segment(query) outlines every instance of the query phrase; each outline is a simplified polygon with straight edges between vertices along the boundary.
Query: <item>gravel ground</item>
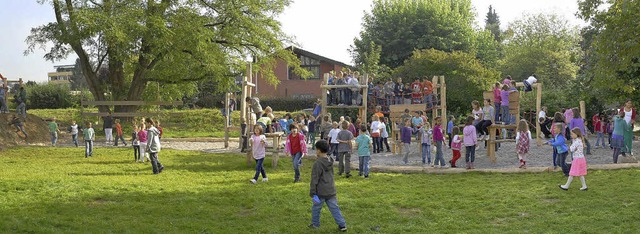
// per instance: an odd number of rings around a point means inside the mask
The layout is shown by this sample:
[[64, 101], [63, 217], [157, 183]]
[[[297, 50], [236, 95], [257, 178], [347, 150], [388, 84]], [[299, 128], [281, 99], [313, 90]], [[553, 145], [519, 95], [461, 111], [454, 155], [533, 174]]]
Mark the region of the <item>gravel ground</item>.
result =
[[[487, 150], [481, 146], [476, 151], [475, 167], [478, 169], [492, 169], [515, 168], [519, 167], [519, 161], [515, 152], [515, 143], [502, 143], [500, 148], [496, 153], [496, 163], [492, 163], [487, 155]], [[169, 148], [179, 150], [188, 150], [201, 151], [211, 153], [239, 153], [237, 141], [230, 141], [229, 149], [224, 149], [224, 142], [207, 142], [179, 141], [177, 138], [163, 142], [163, 148]], [[387, 153], [373, 154], [371, 161], [371, 167], [382, 166], [411, 166], [422, 167], [421, 157], [419, 153], [418, 144], [412, 144], [408, 165], [402, 162], [402, 155]], [[547, 145], [537, 146], [533, 140], [527, 159], [527, 167], [548, 167], [553, 166], [552, 157], [552, 147]], [[604, 149], [596, 149], [592, 148], [592, 155], [586, 155], [587, 164], [608, 164], [612, 163], [612, 150], [608, 148]], [[633, 156], [628, 155], [627, 157], [620, 157], [619, 162], [624, 163], [638, 163], [637, 155]], [[444, 152], [444, 158], [447, 163], [452, 158], [452, 151], [445, 147]], [[464, 148], [461, 153], [462, 157], [458, 160], [457, 166], [465, 166], [464, 152]], [[634, 140], [634, 152], [640, 152], [640, 142]], [[70, 141], [62, 138], [61, 146], [71, 146]], [[102, 142], [96, 142], [96, 147], [114, 147], [112, 146], [107, 146]], [[357, 167], [357, 155], [353, 155], [352, 160], [355, 167]], [[590, 138], [590, 143], [595, 144], [595, 138]], [[310, 157], [316, 153], [309, 149]], [[436, 155], [432, 154], [432, 161]]]

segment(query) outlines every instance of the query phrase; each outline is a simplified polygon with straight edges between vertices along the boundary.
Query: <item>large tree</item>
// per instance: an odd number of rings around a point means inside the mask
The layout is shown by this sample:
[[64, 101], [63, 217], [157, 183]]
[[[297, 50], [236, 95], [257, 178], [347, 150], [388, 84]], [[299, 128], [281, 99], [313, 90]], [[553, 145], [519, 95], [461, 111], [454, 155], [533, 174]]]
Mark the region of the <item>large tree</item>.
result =
[[578, 68], [578, 64], [581, 55], [579, 47], [579, 35], [576, 26], [569, 25], [568, 21], [556, 15], [550, 14], [539, 14], [537, 15], [526, 15], [521, 19], [517, 20], [510, 24], [504, 39], [504, 56], [500, 63], [502, 74], [506, 75], [510, 75], [517, 80], [522, 80], [533, 74], [537, 75], [540, 82], [544, 82], [547, 87], [566, 88], [571, 81], [575, 80]]
[[374, 0], [371, 13], [366, 13], [363, 20], [363, 28], [360, 34], [360, 38], [355, 39], [351, 50], [355, 64], [361, 64], [366, 58], [366, 54], [372, 52], [371, 45], [381, 45], [380, 64], [393, 68], [402, 65], [405, 59], [409, 58], [415, 49], [435, 49], [449, 52], [454, 51], [468, 51], [473, 48], [475, 33], [473, 27], [474, 15], [470, 0], [419, 0], [409, 1], [387, 0]]
[[500, 26], [500, 22], [499, 17], [495, 11], [495, 9], [490, 4], [485, 20], [485, 30], [489, 30], [493, 36], [495, 41], [501, 42], [502, 40]]
[[[157, 93], [162, 93], [160, 86], [178, 86], [190, 81], [189, 86], [198, 81], [207, 80], [229, 86], [236, 75], [244, 71], [245, 60], [250, 56], [259, 57], [254, 68], [261, 72], [271, 82], [277, 82], [273, 70], [276, 58], [284, 59], [295, 71], [304, 73], [299, 67], [299, 61], [291, 51], [282, 50], [286, 35], [281, 31], [279, 22], [274, 19], [289, 4], [291, 0], [239, 0], [233, 1], [203, 0], [40, 0], [41, 3], [51, 3], [57, 21], [32, 29], [32, 33], [27, 39], [29, 46], [27, 53], [37, 48], [52, 45], [45, 58], [52, 61], [62, 59], [73, 53], [77, 55], [89, 89], [96, 100], [142, 100], [144, 95], [162, 97], [162, 95], [149, 95], [146, 89], [149, 82], [157, 82]], [[99, 79], [99, 71], [103, 66], [107, 69], [108, 79], [104, 82]], [[116, 111], [131, 111], [132, 107], [117, 107]], [[106, 111], [106, 107], [101, 107], [100, 111]]]
[[600, 90], [601, 97], [611, 102], [619, 102], [628, 97], [636, 99], [640, 98], [640, 92], [638, 92], [640, 85], [640, 1], [600, 0], [580, 0], [579, 5], [579, 16], [590, 23], [583, 31], [583, 49], [586, 54], [581, 74], [588, 85]]

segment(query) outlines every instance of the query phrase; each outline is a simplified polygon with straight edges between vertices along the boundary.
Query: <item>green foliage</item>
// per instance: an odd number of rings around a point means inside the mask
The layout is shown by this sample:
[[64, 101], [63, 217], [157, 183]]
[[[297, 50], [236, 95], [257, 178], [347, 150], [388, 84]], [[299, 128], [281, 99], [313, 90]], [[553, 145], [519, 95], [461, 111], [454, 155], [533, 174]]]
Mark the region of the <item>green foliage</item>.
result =
[[[583, 49], [587, 55], [584, 60], [585, 64], [583, 71], [585, 82], [588, 86], [598, 89], [599, 93], [604, 93], [603, 97], [607, 103], [617, 104], [627, 98], [640, 99], [640, 94], [637, 89], [640, 85], [640, 38], [637, 34], [640, 30], [640, 1], [614, 1], [592, 0], [580, 0], [579, 5], [579, 16], [591, 24], [583, 32]], [[586, 89], [592, 92], [593, 89]], [[598, 94], [589, 92], [594, 95]]]
[[27, 91], [27, 104], [29, 108], [40, 109], [48, 109], [67, 108], [79, 105], [79, 97], [74, 96], [70, 93], [70, 89], [67, 85], [45, 84], [38, 84], [36, 85], [28, 86], [24, 89]]
[[[54, 61], [64, 58], [73, 53], [77, 55], [89, 88], [96, 100], [158, 100], [157, 96], [171, 100], [183, 92], [195, 93], [193, 82], [202, 81], [216, 83], [224, 89], [232, 86], [233, 78], [245, 72], [246, 57], [253, 56], [256, 60], [254, 71], [259, 72], [271, 83], [277, 83], [273, 70], [278, 59], [282, 60], [304, 77], [310, 74], [300, 67], [300, 60], [289, 50], [284, 50], [284, 41], [291, 41], [281, 30], [276, 17], [290, 4], [291, 0], [255, 1], [166, 1], [121, 0], [105, 1], [76, 1], [42, 0], [41, 3], [51, 2], [57, 21], [33, 29], [27, 40], [29, 47], [26, 53], [32, 53], [36, 48], [52, 46], [44, 58]], [[159, 83], [162, 88], [159, 92], [145, 89]]]
[[485, 30], [486, 30], [490, 31], [495, 41], [500, 42], [502, 41], [500, 26], [500, 22], [499, 17], [495, 11], [495, 9], [490, 4], [485, 20]]
[[525, 16], [523, 19], [517, 20], [509, 25], [508, 34], [505, 39], [504, 52], [504, 56], [500, 62], [502, 74], [507, 75], [511, 75], [515, 80], [520, 81], [533, 74], [537, 75], [539, 82], [545, 83], [545, 88], [566, 89], [571, 81], [575, 80], [578, 69], [578, 64], [581, 54], [578, 45], [579, 38], [577, 29], [569, 25], [566, 20], [556, 15], [539, 14]]
[[454, 113], [466, 113], [466, 111], [471, 109], [469, 104], [474, 100], [482, 100], [482, 91], [489, 90], [491, 83], [500, 77], [499, 73], [492, 69], [487, 68], [474, 56], [470, 54], [458, 51], [449, 53], [432, 49], [426, 50], [415, 51], [412, 57], [405, 61], [404, 65], [394, 70], [394, 76], [405, 77], [405, 82], [416, 77], [426, 77], [430, 80], [432, 76], [445, 76], [447, 87], [447, 107]]
[[400, 66], [417, 49], [435, 49], [449, 52], [454, 51], [469, 51], [473, 46], [474, 31], [473, 26], [474, 14], [469, 0], [423, 0], [409, 1], [375, 0], [373, 5], [371, 13], [366, 13], [363, 20], [363, 27], [359, 38], [354, 39], [354, 44], [351, 49], [356, 64], [365, 64], [369, 54], [372, 50], [371, 45], [377, 45], [382, 46], [380, 56], [380, 64], [393, 68]]
[[[169, 233], [309, 233], [311, 199], [308, 195], [310, 174], [313, 161], [306, 158], [301, 169], [303, 183], [293, 183], [292, 161], [281, 157], [276, 169], [272, 169], [270, 155], [264, 163], [269, 182], [253, 185], [248, 182], [254, 172], [254, 165], [247, 165], [243, 154], [215, 154], [191, 151], [162, 150], [159, 156], [165, 166], [163, 173], [152, 176], [150, 164], [134, 163], [131, 148], [111, 148], [95, 147], [93, 158], [83, 159], [83, 148], [28, 147], [5, 150], [0, 158], [0, 215], [11, 218], [0, 219], [0, 233], [101, 233], [107, 231], [117, 233], [151, 233], [160, 231]], [[589, 170], [588, 180], [590, 191], [578, 191], [579, 181], [574, 181], [569, 191], [561, 191], [556, 184], [566, 180], [557, 173], [531, 173], [511, 174], [489, 173], [439, 174], [412, 174], [372, 173], [370, 179], [336, 177], [337, 196], [350, 233], [464, 233], [468, 232], [491, 233], [554, 233], [564, 229], [575, 232], [614, 233], [637, 232], [640, 228], [637, 221], [639, 206], [635, 197], [630, 195], [640, 193], [640, 186], [637, 181], [637, 169], [603, 171]], [[325, 206], [322, 212], [320, 233], [335, 233], [338, 229]]]

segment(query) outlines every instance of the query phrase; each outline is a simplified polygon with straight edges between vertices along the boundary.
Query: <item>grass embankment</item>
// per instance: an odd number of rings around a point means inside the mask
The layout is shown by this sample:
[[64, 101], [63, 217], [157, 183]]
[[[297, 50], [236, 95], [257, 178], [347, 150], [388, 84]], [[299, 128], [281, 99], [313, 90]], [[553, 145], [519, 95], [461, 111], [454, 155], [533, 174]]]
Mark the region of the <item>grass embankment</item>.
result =
[[[254, 170], [238, 155], [166, 150], [159, 156], [167, 168], [161, 175], [151, 175], [150, 164], [133, 163], [130, 148], [96, 149], [93, 158], [83, 159], [83, 148], [12, 148], [3, 152], [0, 158], [0, 232], [20, 233], [67, 232], [100, 233], [109, 232], [148, 233], [152, 232], [183, 233], [309, 233], [311, 199], [308, 195], [311, 161], [305, 161], [302, 171], [302, 183], [292, 184], [293, 174], [290, 160], [283, 158], [277, 169], [272, 169], [270, 157], [265, 164], [270, 181], [253, 185], [248, 182]], [[450, 175], [414, 174], [409, 175], [373, 173], [368, 181], [358, 177], [336, 179], [339, 203], [351, 233], [377, 232], [382, 233], [502, 233], [545, 232], [632, 233], [640, 230], [640, 204], [637, 199], [640, 189], [637, 169], [606, 171], [590, 171], [587, 177], [589, 191], [578, 191], [580, 180], [575, 180], [568, 192], [556, 187], [566, 179], [558, 173], [526, 174], [493, 174], [471, 173]], [[320, 232], [336, 232], [337, 228], [325, 206], [322, 215]]]
[[[211, 137], [224, 137], [224, 126], [223, 117], [219, 109], [198, 109], [196, 110], [164, 110], [160, 111], [160, 116], [161, 124], [164, 129], [164, 136], [171, 138]], [[28, 112], [44, 119], [55, 117], [64, 132], [73, 119], [80, 125], [83, 120], [79, 109], [35, 109]], [[92, 121], [99, 137], [103, 137], [102, 126], [103, 121], [96, 117], [86, 117], [85, 121]], [[232, 123], [236, 126], [240, 126], [240, 112], [235, 110], [232, 114]], [[122, 124], [126, 139], [129, 139], [129, 134], [132, 130], [131, 124]], [[239, 131], [230, 131], [230, 137], [237, 137], [240, 135]], [[85, 108], [85, 112], [95, 112], [98, 110]], [[286, 112], [275, 112], [276, 116], [283, 116]]]

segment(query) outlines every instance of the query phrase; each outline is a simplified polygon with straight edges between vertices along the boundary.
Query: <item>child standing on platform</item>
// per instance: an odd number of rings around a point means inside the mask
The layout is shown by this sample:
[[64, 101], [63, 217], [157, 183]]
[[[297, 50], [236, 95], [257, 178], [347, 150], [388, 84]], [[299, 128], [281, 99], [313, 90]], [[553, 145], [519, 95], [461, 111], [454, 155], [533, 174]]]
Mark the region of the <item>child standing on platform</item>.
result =
[[571, 131], [571, 137], [573, 140], [570, 149], [573, 154], [573, 158], [570, 173], [569, 171], [569, 176], [565, 185], [559, 185], [560, 188], [567, 191], [572, 181], [574, 176], [579, 176], [582, 184], [581, 191], [586, 191], [588, 188], [585, 180], [585, 176], [587, 173], [587, 166], [585, 157], [583, 153], [583, 139], [582, 130], [578, 128], [573, 128]]
[[441, 127], [442, 117], [438, 116], [439, 117], [436, 117], [434, 121], [433, 136], [433, 140], [436, 146], [436, 155], [434, 163], [434, 165], [440, 168], [444, 167], [446, 165], [443, 156], [443, 149], [442, 149], [444, 142], [445, 141], [443, 132]]
[[475, 158], [475, 151], [477, 143], [477, 134], [475, 126], [473, 124], [475, 117], [469, 116], [466, 121], [466, 124], [463, 130], [463, 143], [465, 146], [465, 155], [466, 169], [473, 169], [475, 165], [473, 165]]
[[519, 123], [517, 127], [516, 140], [516, 148], [520, 164], [519, 168], [526, 168], [526, 157], [529, 151], [530, 146], [531, 134], [526, 120], [522, 119]]
[[459, 128], [454, 126], [451, 135], [453, 135], [452, 143], [450, 144], [450, 148], [451, 148], [453, 152], [453, 156], [451, 161], [449, 161], [450, 164], [452, 168], [456, 168], [456, 162], [461, 156], [461, 152], [460, 154], [462, 142], [461, 136], [460, 138], [459, 133]]
[[263, 178], [262, 181], [264, 182], [268, 181], [268, 179], [264, 167], [263, 163], [265, 158], [266, 150], [266, 137], [263, 133], [263, 128], [259, 125], [254, 125], [253, 134], [251, 138], [250, 144], [252, 145], [252, 151], [253, 157], [256, 161], [256, 165], [254, 177], [249, 181], [253, 184], [256, 184], [259, 176], [261, 174]]

